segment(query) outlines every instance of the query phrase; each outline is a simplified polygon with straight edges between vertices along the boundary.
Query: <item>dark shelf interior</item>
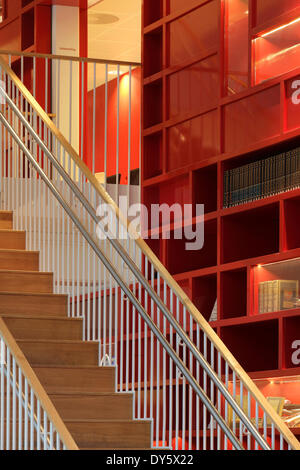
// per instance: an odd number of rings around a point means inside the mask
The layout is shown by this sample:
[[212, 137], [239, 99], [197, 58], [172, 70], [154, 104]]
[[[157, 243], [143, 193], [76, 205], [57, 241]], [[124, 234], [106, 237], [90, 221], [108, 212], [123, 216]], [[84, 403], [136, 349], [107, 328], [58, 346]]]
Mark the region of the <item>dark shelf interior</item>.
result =
[[223, 263], [227, 263], [239, 260], [271, 254], [279, 251], [279, 203], [276, 203], [262, 207], [229, 215], [222, 218], [222, 259]]

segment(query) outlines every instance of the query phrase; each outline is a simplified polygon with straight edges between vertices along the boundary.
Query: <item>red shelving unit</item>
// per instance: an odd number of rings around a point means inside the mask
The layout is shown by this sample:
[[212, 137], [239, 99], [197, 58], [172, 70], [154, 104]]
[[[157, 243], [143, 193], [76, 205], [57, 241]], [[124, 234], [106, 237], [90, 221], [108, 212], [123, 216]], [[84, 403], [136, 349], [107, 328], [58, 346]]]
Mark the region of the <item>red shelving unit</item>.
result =
[[[225, 171], [296, 148], [300, 146], [300, 104], [295, 104], [295, 81], [300, 79], [299, 45], [291, 51], [280, 50], [280, 42], [273, 30], [284, 26], [280, 31], [283, 46], [289, 49], [291, 33], [296, 20], [300, 17], [299, 2], [295, 0], [224, 0], [164, 0], [156, 2], [156, 9], [150, 10], [154, 0], [144, 0], [143, 25], [143, 129], [142, 196], [144, 204], [150, 209], [151, 204], [166, 203], [196, 203], [205, 205], [205, 244], [199, 252], [185, 252], [185, 240], [148, 240], [149, 244], [179, 282], [189, 286], [189, 294], [207, 320], [217, 299], [218, 319], [211, 324], [245, 369], [254, 377], [284, 376], [291, 374], [300, 375], [300, 366], [291, 362], [291, 343], [300, 336], [300, 308], [259, 314], [256, 309], [257, 293], [254, 277], [256, 266], [294, 259], [300, 257], [300, 238], [298, 224], [300, 213], [300, 188], [230, 208], [223, 208], [223, 180]], [[269, 63], [265, 78], [257, 81], [256, 72], [267, 56]], [[269, 43], [269, 48], [265, 45], [257, 56], [257, 45], [259, 40]], [[284, 57], [279, 67], [276, 57]], [[296, 66], [294, 52], [299, 57]], [[162, 234], [163, 229], [160, 225], [157, 229]], [[171, 223], [171, 236], [175, 230]]]

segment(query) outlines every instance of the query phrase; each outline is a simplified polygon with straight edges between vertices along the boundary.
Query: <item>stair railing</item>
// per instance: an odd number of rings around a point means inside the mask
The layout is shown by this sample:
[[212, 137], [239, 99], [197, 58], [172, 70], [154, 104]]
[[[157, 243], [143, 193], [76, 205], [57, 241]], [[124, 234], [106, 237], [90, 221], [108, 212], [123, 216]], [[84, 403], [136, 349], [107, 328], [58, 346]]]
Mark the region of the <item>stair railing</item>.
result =
[[4, 321], [0, 317], [0, 450], [78, 450], [78, 447], [61, 419], [51, 401], [19, 347], [6, 326]]
[[[139, 176], [141, 144], [140, 99], [141, 68], [138, 62], [112, 61], [80, 57], [0, 50], [0, 54], [13, 69], [24, 83], [55, 125], [76, 150], [80, 157], [86, 162], [93, 173], [97, 173], [99, 179], [114, 200], [118, 201], [118, 196], [126, 196], [129, 205], [140, 199], [140, 180]], [[32, 120], [32, 115], [28, 114], [28, 119]], [[114, 128], [110, 123], [115, 123]]]
[[[55, 268], [57, 293], [69, 293], [71, 301], [70, 316], [84, 316], [84, 339], [100, 341], [100, 360], [106, 357], [116, 364], [118, 390], [122, 392], [135, 391], [135, 419], [154, 419], [154, 447], [213, 449], [243, 448], [252, 449], [299, 449], [299, 443], [187, 297], [143, 241], [132, 234], [117, 241], [108, 236], [102, 241], [96, 239], [97, 230], [104, 229], [95, 215], [95, 208], [109, 202], [118, 215], [117, 222], [122, 235], [130, 233], [130, 229], [105, 191], [83, 164], [75, 152], [6, 64], [2, 60], [1, 64], [6, 84], [8, 106], [0, 118], [9, 133], [2, 129], [3, 149], [7, 149], [9, 157], [1, 169], [3, 206], [22, 214], [17, 219], [19, 226], [27, 230], [32, 223], [36, 230], [29, 231], [28, 240], [34, 248], [49, 254], [42, 256], [42, 267]], [[24, 219], [20, 204], [25, 192], [19, 190], [23, 183], [29, 204], [24, 209], [31, 214]], [[14, 106], [23, 111], [27, 106], [34, 117], [32, 126]], [[24, 156], [30, 163], [24, 168]], [[52, 200], [54, 196], [59, 202], [58, 207]], [[63, 215], [63, 209], [69, 215], [66, 220]]]

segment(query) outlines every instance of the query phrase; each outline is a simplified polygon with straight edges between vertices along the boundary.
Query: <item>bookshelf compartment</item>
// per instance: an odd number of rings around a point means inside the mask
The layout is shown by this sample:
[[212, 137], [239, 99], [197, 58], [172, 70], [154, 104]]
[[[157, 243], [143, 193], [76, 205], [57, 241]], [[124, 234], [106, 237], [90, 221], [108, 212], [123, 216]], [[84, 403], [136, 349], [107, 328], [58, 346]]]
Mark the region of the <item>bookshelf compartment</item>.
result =
[[[171, 171], [193, 163], [202, 162], [217, 155], [220, 151], [219, 140], [219, 130], [216, 124], [218, 121], [218, 112], [213, 110], [195, 118], [176, 125], [170, 128], [167, 133], [167, 170]], [[200, 129], [202, 134], [206, 138], [197, 138]]]
[[221, 328], [221, 338], [238, 361], [247, 372], [274, 370], [278, 369], [279, 342], [279, 326], [277, 320], [269, 320], [271, 321], [258, 322], [246, 324], [235, 325]]
[[182, 223], [184, 212], [184, 205], [191, 203], [189, 184], [189, 175], [183, 175], [183, 176], [169, 180], [168, 182], [153, 186], [145, 187], [143, 191], [143, 202], [147, 208], [148, 212], [148, 225], [150, 230], [151, 227], [155, 228], [163, 225], [166, 230], [170, 230], [169, 221], [164, 222], [161, 214], [158, 221], [154, 216], [154, 218], [151, 225], [151, 211], [152, 205], [159, 205], [161, 200], [163, 204], [167, 204], [170, 208], [175, 204], [181, 206], [181, 211], [178, 211], [178, 216], [171, 211], [170, 222], [176, 221]]
[[144, 35], [144, 61], [143, 66], [144, 74], [144, 78], [148, 77], [161, 71], [162, 69], [162, 51], [163, 35], [163, 31], [161, 27]]
[[34, 45], [35, 40], [34, 36], [35, 20], [35, 13], [34, 8], [33, 8], [28, 11], [27, 12], [22, 14], [21, 21], [21, 46], [23, 51]]
[[[251, 147], [254, 143], [262, 141], [266, 139], [280, 135], [280, 85], [275, 86], [229, 104], [225, 106], [223, 117], [225, 121], [224, 140], [224, 148], [225, 152], [236, 152], [246, 147]], [[253, 122], [253, 116], [255, 116], [256, 122]]]
[[248, 88], [249, 84], [248, 79], [249, 57], [249, 28], [248, 24], [249, 20], [249, 0], [232, 0], [225, 2], [226, 19], [225, 32], [226, 43], [225, 46], [227, 49], [226, 59], [225, 84], [225, 94], [232, 95], [240, 92]]
[[[203, 268], [216, 266], [217, 262], [217, 220], [212, 220], [204, 223], [204, 245], [202, 249], [198, 249], [187, 251], [185, 249], [185, 243], [191, 243], [191, 240], [187, 240], [184, 236], [180, 239], [174, 239], [174, 231], [171, 232], [167, 245], [167, 266], [171, 274], [177, 274], [192, 271]], [[194, 231], [197, 230], [200, 238], [200, 234], [203, 227], [203, 222], [192, 227]]]
[[279, 252], [279, 202], [262, 207], [222, 217], [221, 221], [222, 225], [222, 249], [221, 257], [223, 263], [227, 263], [245, 259], [257, 257]]
[[[192, 282], [192, 299], [195, 305], [207, 321], [216, 321], [217, 319], [216, 303], [217, 299], [217, 274], [195, 278], [194, 278]], [[214, 313], [213, 318], [212, 317], [213, 311]]]
[[218, 13], [219, 1], [213, 0], [171, 22], [168, 28], [169, 44], [169, 65], [171, 66], [188, 62], [194, 60], [207, 50], [217, 48], [218, 42], [218, 21], [219, 11]]
[[288, 72], [299, 67], [299, 44], [300, 40], [299, 23], [294, 22], [284, 28], [275, 29], [266, 36], [256, 38], [253, 42], [255, 61], [254, 67], [255, 69], [255, 84], [258, 84], [264, 81], [277, 76], [284, 72]]
[[[255, 25], [258, 26], [278, 17], [300, 6], [298, 0], [256, 0], [255, 17], [254, 16]], [[275, 28], [281, 25], [276, 23], [273, 27]]]
[[218, 96], [217, 91], [219, 88], [219, 60], [216, 54], [170, 75], [167, 81], [168, 105], [168, 118], [171, 119], [187, 113], [197, 114], [204, 108], [210, 108], [217, 103]]
[[144, 0], [144, 6], [143, 4], [144, 12], [144, 26], [147, 26], [153, 23], [161, 18], [163, 13], [163, 0]]
[[226, 319], [240, 317], [247, 315], [247, 268], [236, 270], [231, 271], [221, 272], [221, 280], [220, 278], [221, 286], [220, 313], [221, 320]]
[[21, 2], [22, 8], [23, 8], [30, 4], [31, 3], [33, 3], [33, 0], [22, 0], [22, 4]]
[[162, 80], [159, 80], [144, 86], [144, 112], [143, 116], [144, 128], [147, 128], [157, 124], [161, 123], [162, 119], [162, 108], [161, 104], [162, 100]]
[[217, 184], [218, 180], [217, 173], [217, 165], [212, 165], [200, 169], [193, 172], [193, 205], [200, 204], [204, 204], [205, 213], [213, 212], [217, 210]]
[[290, 250], [300, 248], [300, 233], [299, 228], [300, 206], [300, 195], [299, 197], [288, 199], [284, 201], [284, 250]]
[[284, 368], [294, 368], [300, 366], [300, 316], [293, 317], [283, 318], [283, 327], [284, 349]]
[[254, 300], [253, 305], [255, 314], [259, 314], [283, 311], [294, 309], [300, 307], [299, 294], [300, 270], [300, 258], [254, 267], [253, 285], [254, 291]]
[[160, 175], [162, 172], [162, 132], [157, 132], [159, 133], [152, 134], [148, 136], [144, 137], [144, 160], [143, 164], [144, 180]]

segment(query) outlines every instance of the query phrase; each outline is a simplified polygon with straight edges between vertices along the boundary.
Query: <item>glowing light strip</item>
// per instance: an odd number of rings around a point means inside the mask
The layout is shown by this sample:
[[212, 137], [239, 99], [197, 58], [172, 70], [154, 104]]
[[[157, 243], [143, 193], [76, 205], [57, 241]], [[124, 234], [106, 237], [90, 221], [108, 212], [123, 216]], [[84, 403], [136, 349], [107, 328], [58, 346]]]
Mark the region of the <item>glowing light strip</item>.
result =
[[272, 30], [261, 35], [260, 37], [266, 37], [276, 32], [286, 28], [296, 23], [300, 22], [300, 17], [286, 24], [276, 28]]

